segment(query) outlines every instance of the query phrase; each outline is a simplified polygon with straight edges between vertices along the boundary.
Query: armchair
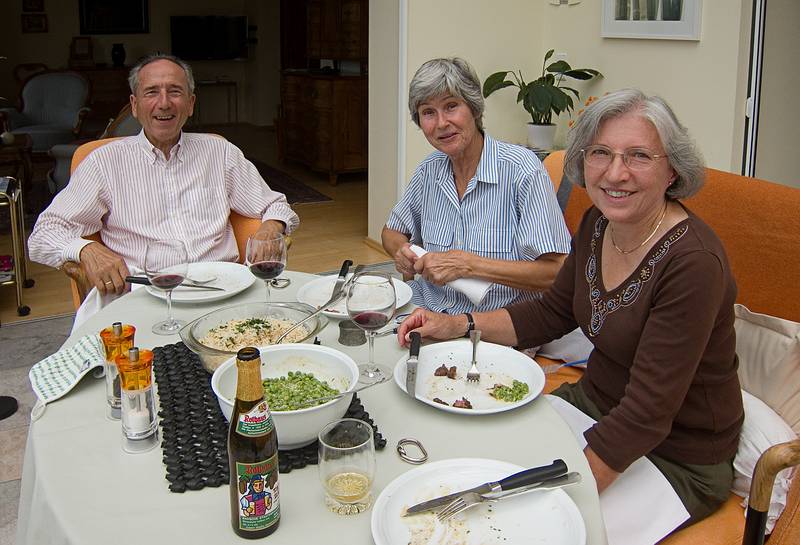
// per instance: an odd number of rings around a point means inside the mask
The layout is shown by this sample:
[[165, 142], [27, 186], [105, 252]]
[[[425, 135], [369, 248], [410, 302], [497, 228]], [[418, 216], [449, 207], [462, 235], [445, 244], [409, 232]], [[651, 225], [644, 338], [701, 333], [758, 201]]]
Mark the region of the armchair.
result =
[[35, 74], [26, 80], [20, 94], [19, 109], [4, 108], [0, 110], [0, 121], [3, 131], [28, 134], [33, 139], [33, 152], [47, 152], [53, 145], [70, 142], [75, 139], [79, 132], [83, 120], [89, 110], [86, 106], [89, 97], [90, 83], [78, 73], [65, 71], [47, 71]]
[[[70, 179], [73, 156], [81, 144], [76, 142], [68, 144], [59, 144], [52, 147], [48, 153], [55, 161], [55, 166], [47, 173], [48, 183], [51, 194], [55, 195], [66, 186]], [[141, 124], [132, 114], [129, 102], [120, 111], [115, 118], [110, 119], [108, 124], [98, 139], [136, 135], [141, 129]]]

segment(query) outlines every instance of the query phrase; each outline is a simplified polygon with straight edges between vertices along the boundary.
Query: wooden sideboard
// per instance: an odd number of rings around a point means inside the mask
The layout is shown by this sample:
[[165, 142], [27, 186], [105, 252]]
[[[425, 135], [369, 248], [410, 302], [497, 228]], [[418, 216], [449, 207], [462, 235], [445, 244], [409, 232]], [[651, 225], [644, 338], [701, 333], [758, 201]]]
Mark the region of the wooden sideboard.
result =
[[128, 84], [129, 67], [96, 67], [94, 68], [82, 68], [76, 70], [90, 81], [90, 104], [91, 112], [84, 122], [82, 132], [93, 137], [103, 131], [110, 119], [115, 118], [121, 109], [129, 102], [130, 90]]
[[368, 0], [310, 0], [307, 13], [307, 57], [314, 59], [328, 59], [366, 61], [368, 54]]
[[338, 173], [367, 170], [367, 76], [318, 75], [302, 71], [285, 71], [281, 77], [281, 115], [277, 124], [280, 158], [301, 163], [314, 170], [328, 173], [330, 183], [335, 186]]

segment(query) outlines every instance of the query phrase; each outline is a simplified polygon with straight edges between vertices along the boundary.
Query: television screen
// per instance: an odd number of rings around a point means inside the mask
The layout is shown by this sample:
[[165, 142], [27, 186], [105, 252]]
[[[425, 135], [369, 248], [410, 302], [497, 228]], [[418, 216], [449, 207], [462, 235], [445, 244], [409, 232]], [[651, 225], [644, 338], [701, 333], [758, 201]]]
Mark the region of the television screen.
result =
[[247, 32], [248, 28], [246, 16], [171, 16], [170, 21], [172, 54], [185, 60], [222, 60], [247, 58]]

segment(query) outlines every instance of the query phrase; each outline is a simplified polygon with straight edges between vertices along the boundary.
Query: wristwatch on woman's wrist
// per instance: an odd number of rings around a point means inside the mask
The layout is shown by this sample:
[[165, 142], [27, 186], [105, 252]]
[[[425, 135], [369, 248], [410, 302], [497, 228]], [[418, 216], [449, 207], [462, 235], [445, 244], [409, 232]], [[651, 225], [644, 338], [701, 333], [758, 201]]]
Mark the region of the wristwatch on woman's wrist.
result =
[[466, 312], [468, 313], [464, 313], [467, 319], [468, 323], [466, 333], [464, 334], [464, 338], [469, 338], [470, 336], [470, 332], [474, 330], [475, 329], [475, 325], [473, 317], [470, 313]]

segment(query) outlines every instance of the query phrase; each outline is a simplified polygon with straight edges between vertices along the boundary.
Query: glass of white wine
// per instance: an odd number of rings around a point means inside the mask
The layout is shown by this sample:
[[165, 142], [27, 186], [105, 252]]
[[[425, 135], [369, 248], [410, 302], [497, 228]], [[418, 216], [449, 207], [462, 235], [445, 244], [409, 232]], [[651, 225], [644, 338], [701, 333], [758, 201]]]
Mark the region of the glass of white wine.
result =
[[375, 451], [372, 425], [358, 419], [346, 418], [327, 424], [319, 434], [319, 475], [324, 488], [326, 505], [332, 512], [342, 515], [351, 515], [363, 512], [371, 506], [372, 501], [371, 488], [375, 473]]

